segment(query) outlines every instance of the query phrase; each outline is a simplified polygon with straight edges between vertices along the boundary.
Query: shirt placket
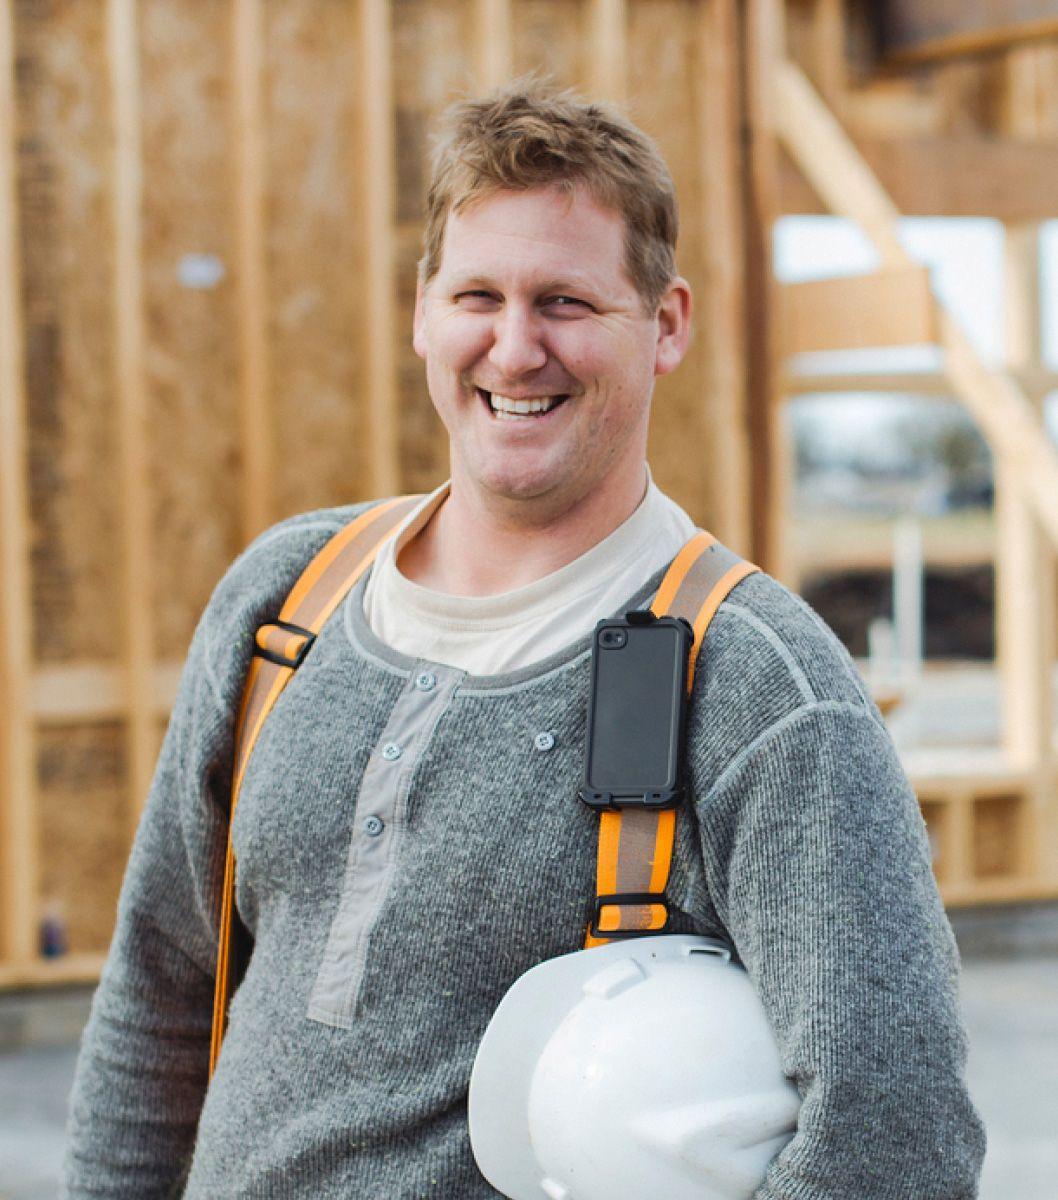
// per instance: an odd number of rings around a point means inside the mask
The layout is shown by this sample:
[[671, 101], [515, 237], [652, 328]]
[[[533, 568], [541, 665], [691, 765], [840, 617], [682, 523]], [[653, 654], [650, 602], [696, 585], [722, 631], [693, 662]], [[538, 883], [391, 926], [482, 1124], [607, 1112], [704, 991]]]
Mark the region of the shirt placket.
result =
[[412, 672], [369, 759], [359, 788], [340, 901], [330, 928], [323, 959], [310, 996], [308, 1018], [340, 1028], [351, 1027], [364, 975], [371, 933], [390, 890], [406, 828], [408, 794], [415, 771], [431, 741], [437, 723], [450, 704], [465, 671], [421, 661]]

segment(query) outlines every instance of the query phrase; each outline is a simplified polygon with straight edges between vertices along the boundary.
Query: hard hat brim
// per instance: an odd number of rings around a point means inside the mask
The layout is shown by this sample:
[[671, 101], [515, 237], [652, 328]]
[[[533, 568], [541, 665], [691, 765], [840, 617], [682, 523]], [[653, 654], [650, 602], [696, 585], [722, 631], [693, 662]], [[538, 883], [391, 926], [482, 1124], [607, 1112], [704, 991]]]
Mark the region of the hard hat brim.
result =
[[529, 1123], [530, 1093], [534, 1071], [552, 1035], [581, 998], [585, 985], [608, 967], [628, 959], [646, 964], [685, 957], [692, 949], [718, 948], [716, 941], [693, 935], [667, 935], [629, 939], [567, 954], [540, 964], [517, 979], [498, 1006], [480, 1043], [470, 1079], [468, 1103], [468, 1117], [471, 1145], [479, 1169], [488, 1182], [510, 1200], [548, 1200], [541, 1184], [544, 1174], [533, 1150]]

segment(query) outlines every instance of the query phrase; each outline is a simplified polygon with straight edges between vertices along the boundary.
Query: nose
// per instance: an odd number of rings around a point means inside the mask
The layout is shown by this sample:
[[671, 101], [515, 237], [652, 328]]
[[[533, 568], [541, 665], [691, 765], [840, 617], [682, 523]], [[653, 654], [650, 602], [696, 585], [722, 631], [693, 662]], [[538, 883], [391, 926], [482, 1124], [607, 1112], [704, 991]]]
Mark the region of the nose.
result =
[[547, 351], [542, 339], [537, 317], [529, 310], [507, 305], [496, 317], [493, 330], [493, 342], [488, 355], [489, 361], [505, 379], [514, 380], [542, 367], [547, 362]]

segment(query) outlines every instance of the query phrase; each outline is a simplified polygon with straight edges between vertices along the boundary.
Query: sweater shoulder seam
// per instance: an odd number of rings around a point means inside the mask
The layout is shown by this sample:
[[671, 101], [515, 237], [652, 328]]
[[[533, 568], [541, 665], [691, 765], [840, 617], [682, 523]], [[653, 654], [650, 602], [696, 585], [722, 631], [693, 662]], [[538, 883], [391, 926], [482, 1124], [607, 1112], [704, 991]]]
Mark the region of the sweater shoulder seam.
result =
[[870, 711], [861, 705], [841, 700], [816, 700], [798, 706], [771, 724], [739, 750], [719, 774], [700, 801], [705, 804], [711, 801], [745, 766], [747, 762], [767, 746], [770, 742], [799, 721], [821, 713], [843, 713], [876, 724]]
[[762, 636], [779, 656], [805, 704], [812, 704], [820, 699], [812, 687], [803, 669], [796, 660], [790, 648], [775, 629], [747, 607], [733, 600], [729, 600], [724, 605], [722, 611], [730, 614], [748, 625]]

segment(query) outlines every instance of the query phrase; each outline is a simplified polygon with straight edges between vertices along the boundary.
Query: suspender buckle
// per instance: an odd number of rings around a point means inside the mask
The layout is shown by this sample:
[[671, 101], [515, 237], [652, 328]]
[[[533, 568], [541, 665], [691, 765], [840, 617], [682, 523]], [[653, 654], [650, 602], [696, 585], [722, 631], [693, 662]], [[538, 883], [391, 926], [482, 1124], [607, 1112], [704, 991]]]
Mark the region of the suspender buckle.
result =
[[299, 667], [314, 643], [316, 636], [312, 631], [296, 624], [278, 619], [260, 626], [256, 631], [255, 638], [254, 654], [280, 666], [295, 670]]
[[[625, 893], [596, 896], [589, 928], [591, 938], [614, 940], [657, 935], [665, 932], [670, 916], [666, 893], [648, 893]], [[607, 907], [624, 907], [660, 906], [665, 909], [665, 920], [660, 926], [648, 928], [603, 930], [599, 927], [603, 909]]]

